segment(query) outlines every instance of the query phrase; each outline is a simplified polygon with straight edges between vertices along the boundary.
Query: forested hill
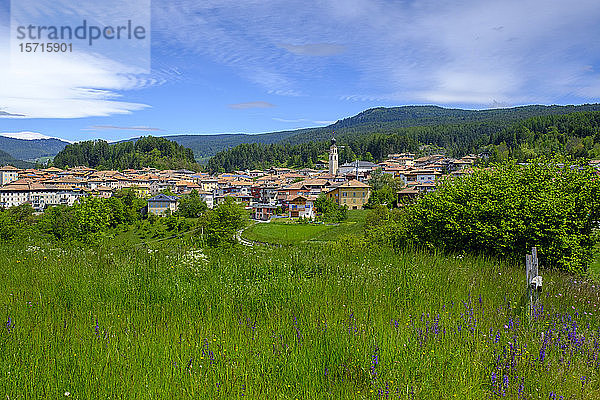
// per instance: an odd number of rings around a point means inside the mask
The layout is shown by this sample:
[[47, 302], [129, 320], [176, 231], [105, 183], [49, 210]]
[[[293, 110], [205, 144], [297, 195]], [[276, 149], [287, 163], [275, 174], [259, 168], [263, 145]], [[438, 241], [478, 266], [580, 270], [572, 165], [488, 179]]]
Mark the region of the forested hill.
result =
[[[358, 158], [378, 161], [384, 159], [387, 154], [407, 151], [418, 152], [424, 144], [450, 156], [458, 157], [470, 153], [488, 151], [494, 159], [503, 159], [513, 157], [519, 160], [524, 160], [537, 155], [561, 153], [570, 154], [577, 157], [600, 158], [600, 110], [551, 115], [537, 116], [518, 121], [514, 115], [504, 120], [495, 117], [485, 120], [443, 124], [403, 127], [387, 130], [370, 127], [372, 134], [363, 134], [360, 129], [356, 132], [346, 131], [342, 134], [335, 133], [340, 146], [340, 161], [344, 162]], [[323, 156], [329, 145], [327, 139], [294, 145], [284, 142], [270, 145], [246, 144], [218, 153], [208, 163], [209, 170], [216, 171], [267, 167], [273, 165], [302, 166], [312, 166]], [[599, 108], [597, 105], [582, 106], [582, 108]], [[542, 108], [545, 113], [550, 108]], [[568, 108], [558, 108], [559, 112]], [[365, 126], [372, 126], [368, 121]]]
[[11, 165], [18, 168], [31, 168], [35, 166], [35, 164], [28, 162], [16, 159], [6, 152], [0, 150], [0, 166]]
[[134, 142], [130, 141], [112, 144], [102, 140], [86, 141], [68, 145], [54, 157], [53, 165], [60, 168], [64, 168], [68, 166], [86, 166], [101, 169], [124, 169], [150, 167], [162, 169], [178, 169], [182, 168], [198, 170], [199, 166], [195, 161], [192, 150], [167, 139], [158, 137], [147, 136], [140, 138]]
[[244, 143], [249, 144], [254, 143], [271, 144], [278, 143], [297, 144], [315, 141], [329, 140], [333, 131], [340, 139], [347, 136], [366, 135], [374, 133], [395, 133], [400, 128], [416, 126], [431, 126], [482, 122], [495, 123], [499, 126], [504, 126], [508, 123], [536, 116], [565, 114], [580, 111], [600, 111], [600, 104], [590, 104], [575, 106], [550, 106], [536, 105], [499, 109], [477, 110], [450, 109], [437, 106], [407, 106], [388, 108], [379, 107], [364, 111], [352, 117], [346, 118], [326, 127], [320, 127], [260, 134], [180, 135], [165, 137], [192, 149], [197, 158], [203, 158], [212, 156], [220, 152]]
[[20, 160], [34, 160], [41, 157], [52, 157], [62, 150], [69, 143], [62, 140], [53, 138], [47, 139], [41, 139], [29, 140], [0, 136], [0, 150], [9, 154], [13, 157]]

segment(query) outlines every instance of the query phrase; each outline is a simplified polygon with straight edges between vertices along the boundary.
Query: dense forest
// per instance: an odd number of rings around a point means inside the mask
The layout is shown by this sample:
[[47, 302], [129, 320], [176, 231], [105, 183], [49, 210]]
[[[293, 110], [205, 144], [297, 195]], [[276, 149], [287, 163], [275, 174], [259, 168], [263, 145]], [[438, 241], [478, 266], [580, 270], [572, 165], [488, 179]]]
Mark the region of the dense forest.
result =
[[504, 128], [509, 123], [537, 116], [565, 114], [575, 112], [600, 111], [600, 104], [586, 104], [574, 106], [553, 106], [533, 105], [510, 108], [479, 110], [450, 109], [437, 106], [407, 106], [386, 108], [380, 107], [366, 110], [354, 116], [343, 119], [325, 127], [318, 127], [258, 134], [179, 135], [169, 136], [167, 138], [193, 150], [197, 159], [202, 160], [233, 147], [243, 144], [259, 143], [268, 145], [278, 143], [293, 145], [316, 141], [316, 142], [329, 140], [332, 130], [340, 138], [367, 135], [374, 133], [395, 133], [401, 128], [425, 126], [456, 125], [486, 123], [497, 123]]
[[9, 165], [16, 166], [14, 167], [21, 168], [32, 168], [36, 165], [35, 164], [28, 162], [16, 159], [5, 151], [0, 150], [0, 166]]
[[132, 168], [137, 169], [144, 167], [152, 167], [160, 169], [176, 169], [183, 168], [198, 170], [199, 166], [195, 161], [192, 150], [164, 138], [148, 136], [133, 142], [124, 142], [112, 144], [102, 140], [86, 141], [68, 145], [54, 157], [53, 165], [60, 168], [71, 166], [86, 166], [99, 169], [116, 169], [120, 170]]
[[[489, 152], [492, 160], [504, 160], [512, 158], [522, 161], [539, 155], [562, 154], [594, 158], [600, 157], [600, 111], [589, 111], [564, 114], [537, 116], [518, 121], [493, 119], [486, 121], [405, 127], [381, 132], [373, 127], [372, 134], [366, 135], [359, 133], [336, 134], [340, 148], [340, 159], [342, 163], [358, 158], [379, 161], [383, 159], [390, 153], [409, 151], [418, 153], [424, 148], [438, 148], [448, 156], [458, 157], [471, 153]], [[217, 154], [208, 162], [208, 170], [213, 171], [226, 171], [253, 168], [261, 168], [273, 165], [300, 166], [313, 166], [319, 159], [324, 157], [329, 145], [328, 139], [319, 141], [292, 145], [286, 142], [268, 145], [258, 144], [245, 144]]]
[[69, 142], [54, 138], [29, 140], [0, 136], [0, 150], [9, 154], [14, 158], [20, 160], [35, 160], [42, 157], [52, 157], [62, 150]]

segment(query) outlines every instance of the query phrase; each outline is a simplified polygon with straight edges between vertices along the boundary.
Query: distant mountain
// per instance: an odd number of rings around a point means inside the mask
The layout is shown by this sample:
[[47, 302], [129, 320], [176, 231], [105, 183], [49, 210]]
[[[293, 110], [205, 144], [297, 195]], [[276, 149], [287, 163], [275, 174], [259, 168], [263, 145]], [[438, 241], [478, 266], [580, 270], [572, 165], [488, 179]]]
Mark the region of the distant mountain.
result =
[[192, 149], [196, 158], [209, 157], [225, 149], [231, 148], [244, 143], [259, 143], [268, 144], [281, 142], [283, 140], [298, 133], [298, 131], [285, 131], [281, 132], [254, 135], [248, 134], [227, 134], [205, 135], [183, 135], [165, 136], [165, 138], [176, 142], [179, 144]]
[[466, 154], [486, 152], [492, 161], [500, 161], [512, 158], [523, 161], [536, 156], [559, 154], [596, 159], [600, 158], [600, 104], [579, 106], [529, 106], [510, 109], [477, 111], [444, 109], [437, 107], [405, 107], [393, 109], [378, 109], [368, 110], [354, 117], [340, 121], [326, 128], [306, 130], [301, 134], [291, 136], [278, 143], [268, 145], [257, 143], [243, 144], [218, 153], [207, 162], [207, 168], [211, 171], [226, 171], [262, 168], [274, 166], [301, 167], [311, 167], [324, 157], [329, 147], [329, 140], [333, 131], [338, 141], [340, 163], [360, 159], [382, 161], [388, 154], [406, 152], [420, 153], [432, 151], [439, 152], [451, 157], [461, 157]]
[[469, 123], [489, 123], [504, 126], [508, 123], [533, 117], [551, 115], [561, 115], [575, 112], [594, 111], [600, 111], [600, 104], [587, 104], [583, 105], [553, 106], [534, 105], [509, 108], [478, 110], [453, 109], [436, 106], [407, 106], [388, 108], [381, 107], [366, 110], [354, 116], [340, 120], [329, 126], [251, 135], [251, 134], [189, 135], [166, 136], [165, 137], [193, 150], [195, 157], [199, 159], [213, 156], [219, 152], [243, 144], [268, 144], [281, 143], [293, 145], [307, 142], [328, 140], [334, 134], [339, 138], [350, 136], [358, 136], [379, 133], [389, 134], [397, 132], [401, 128], [421, 126], [452, 125], [461, 125]]
[[35, 164], [20, 160], [16, 159], [9, 154], [1, 150], [0, 151], [0, 166], [11, 165], [18, 168], [31, 168], [35, 166], [33, 165]]
[[69, 144], [68, 142], [53, 138], [49, 139], [43, 139], [27, 140], [0, 136], [0, 150], [9, 154], [16, 159], [25, 160], [35, 160], [41, 157], [53, 157], [66, 147], [65, 146]]

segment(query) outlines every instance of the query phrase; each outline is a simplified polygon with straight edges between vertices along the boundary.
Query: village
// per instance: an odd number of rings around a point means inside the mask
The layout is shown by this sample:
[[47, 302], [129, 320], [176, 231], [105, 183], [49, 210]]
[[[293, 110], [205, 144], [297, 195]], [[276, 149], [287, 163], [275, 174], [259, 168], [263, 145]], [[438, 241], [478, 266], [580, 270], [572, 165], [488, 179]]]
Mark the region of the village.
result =
[[19, 169], [9, 165], [0, 168], [0, 207], [6, 208], [28, 203], [38, 212], [55, 205], [72, 205], [82, 197], [93, 196], [108, 198], [121, 189], [132, 188], [138, 197], [147, 198], [147, 212], [159, 215], [177, 210], [179, 198], [195, 190], [210, 209], [223, 202], [226, 197], [232, 197], [237, 202], [252, 210], [252, 218], [259, 220], [267, 220], [277, 213], [292, 217], [315, 218], [314, 202], [319, 195], [323, 193], [340, 205], [353, 209], [362, 209], [368, 201], [371, 193], [369, 182], [371, 174], [378, 169], [401, 180], [405, 186], [397, 192], [399, 203], [435, 189], [436, 184], [444, 174], [454, 176], [468, 173], [478, 157], [473, 155], [455, 159], [438, 154], [418, 157], [411, 153], [390, 154], [385, 161], [378, 163], [359, 161], [339, 165], [337, 142], [332, 138], [328, 159], [317, 166], [328, 169], [313, 169], [271, 168], [267, 170], [249, 170], [213, 175], [186, 170], [158, 170], [154, 168], [130, 169], [121, 171], [107, 170], [97, 170], [82, 166], [64, 169], [53, 167], [42, 169]]

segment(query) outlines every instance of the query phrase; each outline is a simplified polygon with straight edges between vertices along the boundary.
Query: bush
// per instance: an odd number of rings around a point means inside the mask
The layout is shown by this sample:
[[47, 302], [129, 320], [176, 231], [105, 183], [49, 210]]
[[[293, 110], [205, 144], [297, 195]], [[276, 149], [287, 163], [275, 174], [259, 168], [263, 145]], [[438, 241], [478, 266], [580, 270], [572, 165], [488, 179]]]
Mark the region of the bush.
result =
[[413, 244], [450, 251], [466, 251], [481, 252], [520, 260], [533, 246], [537, 246], [541, 264], [545, 266], [580, 273], [585, 271], [592, 258], [594, 245], [599, 241], [595, 229], [600, 218], [600, 181], [592, 169], [583, 165], [566, 166], [545, 160], [537, 160], [525, 166], [509, 163], [475, 171], [472, 175], [461, 178], [447, 180], [434, 192], [422, 197], [399, 214], [386, 214], [379, 208], [369, 217], [367, 235], [371, 240], [390, 241], [395, 247]]
[[321, 220], [327, 222], [340, 222], [347, 219], [347, 211], [348, 209], [346, 205], [342, 206], [338, 205], [335, 201], [323, 194], [322, 194], [315, 200], [314, 205], [316, 210], [320, 215], [317, 217]]
[[247, 221], [247, 216], [244, 208], [235, 202], [233, 198], [227, 197], [224, 202], [220, 204], [212, 210], [207, 210], [203, 215], [200, 221], [208, 246], [218, 246], [234, 244], [236, 241], [235, 235], [238, 230], [244, 227]]
[[190, 194], [181, 197], [178, 208], [178, 214], [185, 218], [196, 218], [200, 217], [203, 212], [208, 208], [205, 202], [200, 197], [198, 191], [194, 189]]

